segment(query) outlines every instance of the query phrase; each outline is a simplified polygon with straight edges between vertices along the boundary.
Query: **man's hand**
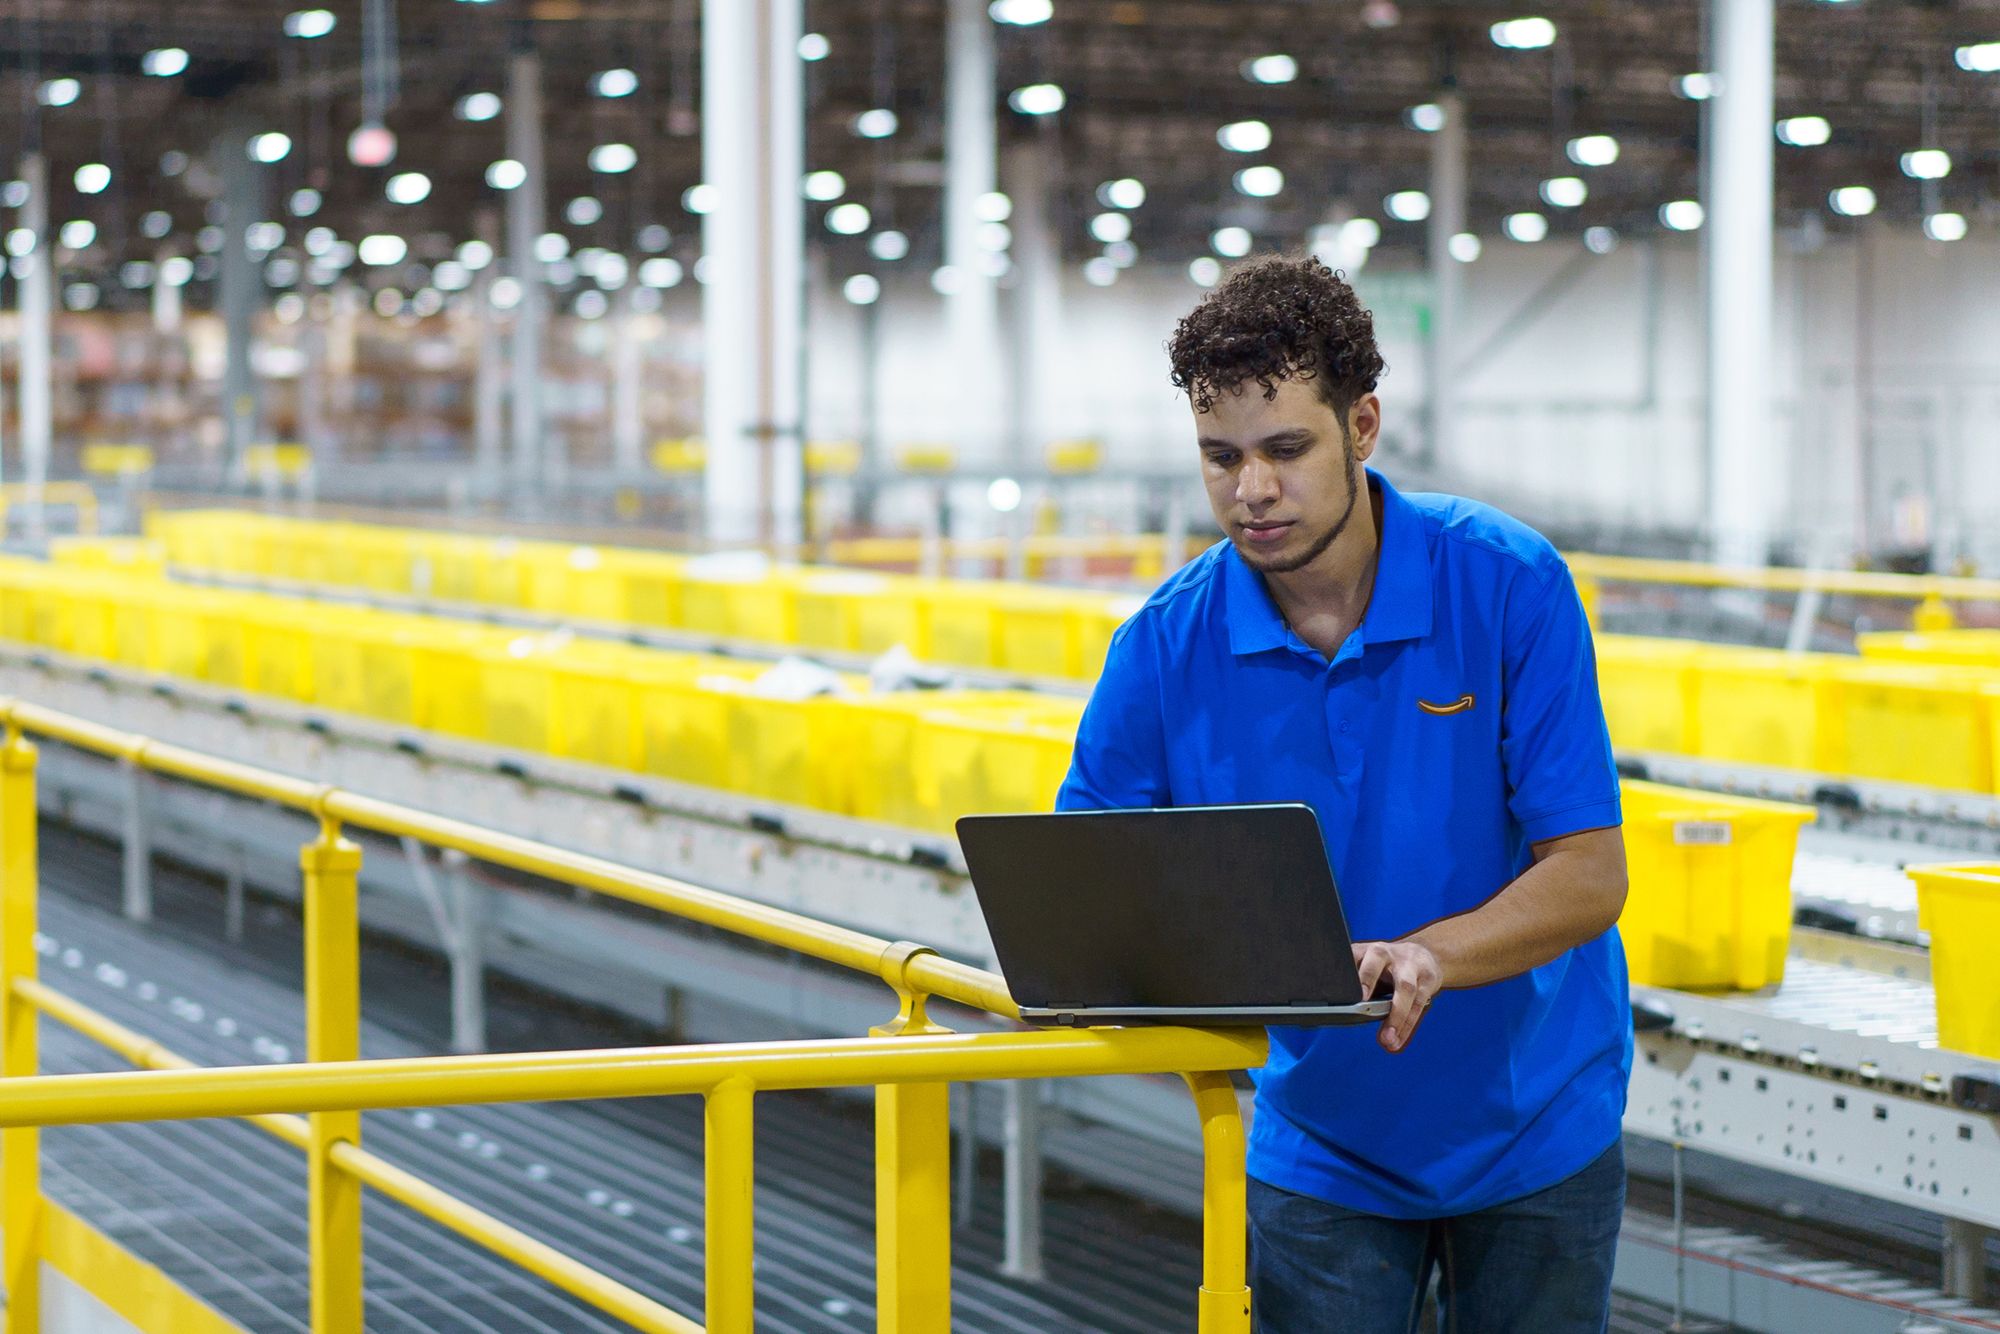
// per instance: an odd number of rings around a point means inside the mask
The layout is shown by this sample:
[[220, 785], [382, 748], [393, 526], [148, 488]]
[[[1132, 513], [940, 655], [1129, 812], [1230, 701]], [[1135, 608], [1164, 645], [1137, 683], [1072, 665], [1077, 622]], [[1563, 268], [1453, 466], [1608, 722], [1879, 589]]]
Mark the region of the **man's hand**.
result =
[[1378, 1030], [1378, 1042], [1390, 1053], [1403, 1051], [1443, 983], [1443, 971], [1437, 958], [1427, 946], [1414, 940], [1360, 942], [1352, 946], [1364, 998], [1373, 996], [1380, 981], [1386, 978], [1394, 987], [1392, 1010]]

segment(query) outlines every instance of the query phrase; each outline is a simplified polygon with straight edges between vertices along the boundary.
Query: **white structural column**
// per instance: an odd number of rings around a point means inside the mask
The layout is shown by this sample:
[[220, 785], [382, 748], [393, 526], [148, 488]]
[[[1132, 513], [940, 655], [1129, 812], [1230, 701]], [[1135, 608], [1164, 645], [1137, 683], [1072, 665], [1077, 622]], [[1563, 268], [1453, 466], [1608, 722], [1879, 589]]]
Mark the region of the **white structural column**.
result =
[[783, 545], [799, 541], [803, 494], [800, 385], [804, 248], [802, 69], [797, 51], [802, 19], [801, 0], [737, 0], [703, 7], [703, 175], [715, 198], [703, 221], [704, 423], [705, 444], [704, 509], [709, 537], [724, 543], [768, 538]]
[[[478, 351], [474, 387], [474, 493], [487, 498], [501, 495], [505, 463], [505, 351], [497, 314], [492, 307], [491, 292], [498, 265], [490, 262], [480, 270], [472, 289], [478, 333]], [[493, 210], [481, 210], [474, 223], [479, 237], [498, 253], [499, 225]]]
[[639, 288], [629, 284], [617, 299], [620, 309], [611, 346], [613, 382], [612, 391], [612, 437], [614, 470], [621, 479], [634, 479], [640, 474], [643, 454], [643, 331], [650, 326], [649, 316], [632, 309], [632, 298]]
[[[1057, 174], [1055, 146], [1047, 136], [1039, 136], [1009, 151], [1007, 183], [1013, 200], [1013, 253], [1017, 276], [1013, 297], [1013, 335], [1012, 436], [1003, 466], [1017, 476], [1035, 466], [1037, 450], [1048, 442], [1057, 426], [1048, 416], [1051, 374], [1062, 345], [1060, 242], [1052, 220], [1051, 183]], [[1014, 513], [1016, 525], [1024, 520], [1025, 506]]]
[[1463, 265], [1449, 254], [1450, 239], [1466, 230], [1467, 142], [1464, 105], [1457, 93], [1447, 91], [1435, 99], [1444, 121], [1432, 136], [1427, 253], [1433, 288], [1428, 375], [1431, 463], [1435, 466], [1450, 464], [1456, 445], [1456, 375], [1463, 296]]
[[261, 165], [252, 160], [247, 151], [247, 135], [231, 131], [217, 140], [214, 149], [225, 188], [224, 244], [221, 253], [218, 301], [223, 316], [225, 341], [222, 405], [227, 434], [227, 460], [231, 478], [235, 485], [247, 485], [247, 457], [258, 423], [258, 388], [251, 361], [254, 317], [262, 282], [249, 248], [249, 229], [261, 220], [263, 209], [263, 175]]
[[[20, 160], [21, 179], [28, 185], [29, 196], [18, 216], [19, 226], [34, 233], [34, 244], [25, 273], [19, 278], [20, 351], [18, 408], [24, 478], [32, 500], [39, 501], [40, 487], [46, 482], [52, 435], [51, 341], [53, 289], [52, 257], [53, 239], [50, 234], [46, 161], [39, 153], [29, 153]], [[30, 504], [31, 523], [41, 524], [40, 503]]]
[[525, 180], [507, 196], [507, 250], [512, 276], [520, 283], [521, 297], [514, 309], [512, 348], [511, 477], [516, 507], [530, 507], [539, 487], [544, 424], [541, 397], [542, 351], [545, 298], [542, 281], [543, 267], [533, 250], [544, 229], [545, 191], [540, 63], [536, 52], [516, 50], [510, 59], [506, 102], [508, 154], [525, 168]]
[[945, 263], [952, 276], [945, 293], [949, 364], [954, 385], [952, 433], [965, 463], [989, 466], [997, 459], [1002, 437], [1002, 403], [996, 283], [987, 268], [992, 256], [980, 246], [979, 200], [996, 190], [995, 55], [993, 25], [986, 0], [949, 0], [947, 15], [944, 222]]
[[1773, 494], [1779, 483], [1779, 459], [1771, 412], [1772, 324], [1774, 0], [1713, 0], [1714, 69], [1722, 87], [1709, 106], [1707, 152], [1708, 482], [1708, 511], [1713, 560], [1726, 564], [1759, 566], [1767, 564]]

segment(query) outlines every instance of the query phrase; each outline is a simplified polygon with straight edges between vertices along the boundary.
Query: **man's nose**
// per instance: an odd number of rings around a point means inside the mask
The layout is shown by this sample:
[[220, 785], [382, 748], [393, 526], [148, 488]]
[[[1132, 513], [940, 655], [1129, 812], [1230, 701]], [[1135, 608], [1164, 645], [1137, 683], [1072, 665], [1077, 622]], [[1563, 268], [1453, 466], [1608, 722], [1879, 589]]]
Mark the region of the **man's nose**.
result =
[[1240, 468], [1237, 479], [1237, 492], [1239, 501], [1247, 505], [1254, 506], [1269, 504], [1277, 499], [1280, 493], [1277, 472], [1267, 460], [1251, 455]]

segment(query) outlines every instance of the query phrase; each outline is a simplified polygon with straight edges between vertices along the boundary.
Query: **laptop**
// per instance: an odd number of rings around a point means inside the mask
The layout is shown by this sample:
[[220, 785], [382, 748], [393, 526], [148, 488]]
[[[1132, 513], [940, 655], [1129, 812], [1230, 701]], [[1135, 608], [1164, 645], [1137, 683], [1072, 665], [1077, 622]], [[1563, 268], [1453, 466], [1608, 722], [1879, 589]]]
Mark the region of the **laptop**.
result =
[[1025, 1022], [1035, 1026], [1238, 1025], [1337, 1025], [1377, 1021], [1389, 1013], [1389, 1000], [1364, 997], [1352, 955], [1351, 940], [1315, 812], [1302, 802], [964, 817], [955, 826], [998, 959]]

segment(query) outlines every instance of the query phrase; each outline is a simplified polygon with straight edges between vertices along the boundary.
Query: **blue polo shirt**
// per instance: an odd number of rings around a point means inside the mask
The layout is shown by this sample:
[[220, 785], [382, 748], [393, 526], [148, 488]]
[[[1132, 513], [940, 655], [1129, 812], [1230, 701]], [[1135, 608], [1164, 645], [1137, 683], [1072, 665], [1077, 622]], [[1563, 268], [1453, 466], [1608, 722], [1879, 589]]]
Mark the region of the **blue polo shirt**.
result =
[[[1380, 558], [1365, 620], [1329, 661], [1290, 630], [1257, 574], [1223, 541], [1174, 576], [1120, 629], [1082, 722], [1059, 810], [1304, 800], [1316, 810], [1355, 939], [1390, 939], [1480, 905], [1532, 864], [1531, 843], [1621, 822], [1618, 782], [1598, 693], [1590, 631], [1566, 565], [1546, 539], [1489, 506], [1449, 496], [1400, 493], [1371, 471], [1384, 503]], [[1618, 1138], [1632, 1057], [1624, 954], [1614, 929], [1527, 974], [1481, 988], [1440, 993], [1404, 1053], [1382, 1051], [1375, 1026], [1271, 1029], [1270, 1061], [1259, 1073], [1248, 1172], [1262, 1182], [1373, 1214], [1415, 1219], [1467, 1213], [1547, 1188], [1589, 1164]]]

